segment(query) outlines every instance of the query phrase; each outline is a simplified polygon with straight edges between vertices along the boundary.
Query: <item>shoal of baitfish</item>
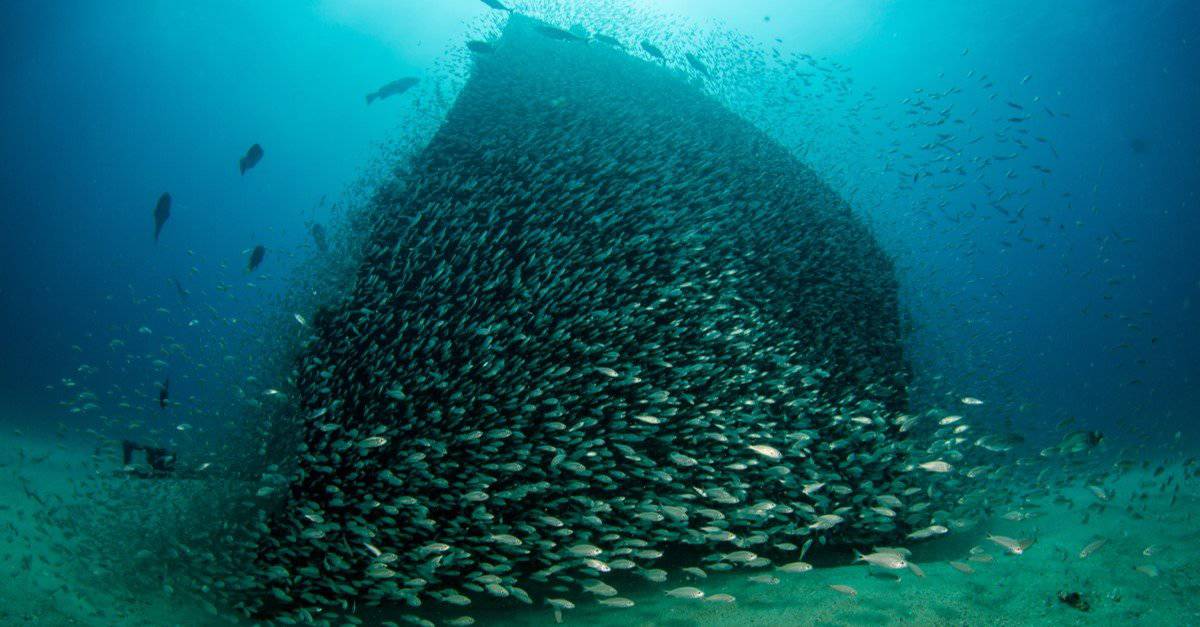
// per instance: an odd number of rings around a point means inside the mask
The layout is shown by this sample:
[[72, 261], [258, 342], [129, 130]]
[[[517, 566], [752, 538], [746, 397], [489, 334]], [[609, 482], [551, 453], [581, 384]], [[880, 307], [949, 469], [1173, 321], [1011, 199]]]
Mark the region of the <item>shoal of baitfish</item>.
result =
[[371, 604], [464, 607], [479, 599], [543, 606], [558, 616], [590, 598], [617, 609], [633, 604], [610, 582], [613, 572], [642, 577], [681, 599], [729, 600], [726, 594], [670, 584], [684, 573], [775, 568], [802, 574], [804, 553], [813, 542], [863, 545], [925, 538], [975, 524], [986, 503], [971, 485], [987, 468], [968, 469], [967, 458], [989, 452], [973, 446], [957, 419], [908, 415], [895, 276], [890, 262], [841, 199], [784, 149], [668, 69], [518, 15], [486, 53], [478, 55], [472, 75], [435, 138], [378, 198], [363, 264], [346, 299], [302, 319], [308, 338], [294, 375], [298, 460], [283, 485], [261, 489], [259, 496], [283, 495], [255, 524], [253, 569], [224, 577], [217, 586], [248, 616], [285, 622], [325, 621]]

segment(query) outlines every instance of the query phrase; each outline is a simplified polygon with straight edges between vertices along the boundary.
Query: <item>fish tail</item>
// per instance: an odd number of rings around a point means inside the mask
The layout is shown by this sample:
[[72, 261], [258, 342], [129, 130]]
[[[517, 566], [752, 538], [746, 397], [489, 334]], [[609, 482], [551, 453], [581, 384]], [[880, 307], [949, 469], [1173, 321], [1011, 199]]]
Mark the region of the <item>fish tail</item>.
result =
[[373, 92], [366, 95], [366, 104], [368, 105], [372, 104], [374, 100], [379, 96], [376, 95], [378, 94]]

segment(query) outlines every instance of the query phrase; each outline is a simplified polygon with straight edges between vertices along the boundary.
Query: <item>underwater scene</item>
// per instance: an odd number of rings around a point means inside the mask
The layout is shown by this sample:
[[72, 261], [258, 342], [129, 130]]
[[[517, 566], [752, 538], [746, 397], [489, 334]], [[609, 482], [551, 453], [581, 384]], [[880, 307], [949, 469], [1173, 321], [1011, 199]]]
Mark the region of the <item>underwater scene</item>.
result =
[[1200, 5], [1183, 0], [261, 0], [4, 2], [0, 352], [0, 625], [761, 626], [1200, 625], [1200, 197]]

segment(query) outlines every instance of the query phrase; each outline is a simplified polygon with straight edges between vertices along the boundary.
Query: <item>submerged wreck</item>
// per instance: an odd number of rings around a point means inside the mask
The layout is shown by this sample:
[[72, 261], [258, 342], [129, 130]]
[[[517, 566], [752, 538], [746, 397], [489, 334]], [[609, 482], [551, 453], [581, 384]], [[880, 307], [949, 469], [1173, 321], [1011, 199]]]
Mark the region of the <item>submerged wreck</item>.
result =
[[[581, 586], [619, 574], [661, 582], [671, 577], [673, 553], [699, 557], [686, 564], [719, 570], [793, 561], [804, 543], [882, 542], [935, 524], [950, 500], [916, 464], [931, 458], [909, 428], [896, 282], [890, 261], [845, 201], [783, 147], [706, 95], [684, 76], [598, 42], [551, 36], [538, 22], [514, 15], [489, 53], [476, 55], [474, 71], [439, 133], [379, 197], [365, 257], [346, 300], [316, 315], [295, 375], [303, 415], [299, 457], [282, 506], [259, 524], [255, 566], [238, 584], [248, 614], [305, 620], [366, 604], [462, 606], [480, 598], [564, 608], [589, 594]], [[895, 515], [879, 514], [881, 496]], [[896, 502], [925, 504], [913, 513]]]

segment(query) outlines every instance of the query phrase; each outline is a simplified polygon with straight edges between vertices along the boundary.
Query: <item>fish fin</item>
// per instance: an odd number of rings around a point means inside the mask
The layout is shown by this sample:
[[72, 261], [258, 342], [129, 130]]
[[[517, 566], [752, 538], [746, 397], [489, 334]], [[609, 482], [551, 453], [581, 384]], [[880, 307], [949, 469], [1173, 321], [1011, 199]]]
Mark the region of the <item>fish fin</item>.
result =
[[372, 104], [374, 100], [378, 97], [377, 93], [373, 92], [366, 95], [366, 103], [368, 106]]

